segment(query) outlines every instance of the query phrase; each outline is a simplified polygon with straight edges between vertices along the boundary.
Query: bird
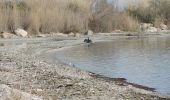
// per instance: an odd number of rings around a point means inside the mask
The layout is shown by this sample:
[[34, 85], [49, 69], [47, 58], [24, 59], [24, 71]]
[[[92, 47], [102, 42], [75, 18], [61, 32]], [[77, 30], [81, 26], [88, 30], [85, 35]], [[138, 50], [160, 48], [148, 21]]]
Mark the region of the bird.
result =
[[84, 42], [87, 43], [92, 43], [92, 41], [89, 37], [86, 39], [84, 39]]

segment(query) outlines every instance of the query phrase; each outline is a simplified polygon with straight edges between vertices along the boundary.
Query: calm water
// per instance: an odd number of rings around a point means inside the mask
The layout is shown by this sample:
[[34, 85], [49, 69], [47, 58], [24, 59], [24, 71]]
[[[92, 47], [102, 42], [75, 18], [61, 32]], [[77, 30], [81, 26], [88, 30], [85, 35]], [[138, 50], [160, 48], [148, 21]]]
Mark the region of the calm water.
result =
[[121, 77], [125, 78], [130, 82], [132, 82], [151, 87], [156, 88], [158, 92], [159, 92], [165, 95], [169, 95], [170, 97], [170, 37], [160, 36], [153, 36], [155, 37], [136, 38], [132, 38], [118, 39], [111, 42], [103, 42], [95, 43], [89, 46], [85, 45], [80, 46], [69, 49], [55, 53], [57, 58], [65, 63], [74, 63], [75, 66], [83, 70], [93, 72], [111, 77]]

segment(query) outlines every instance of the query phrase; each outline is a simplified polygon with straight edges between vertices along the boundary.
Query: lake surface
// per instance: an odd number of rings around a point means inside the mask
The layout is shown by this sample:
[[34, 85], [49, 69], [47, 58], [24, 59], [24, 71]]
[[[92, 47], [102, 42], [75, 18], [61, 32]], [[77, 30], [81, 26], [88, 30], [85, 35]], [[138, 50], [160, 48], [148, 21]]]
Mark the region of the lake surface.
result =
[[57, 52], [56, 53], [56, 58], [61, 61], [65, 63], [70, 64], [70, 63], [76, 65], [74, 66], [83, 70], [88, 71], [107, 76], [116, 78], [117, 77], [121, 77], [125, 78], [130, 82], [136, 83], [142, 85], [148, 86], [154, 88], [159, 92], [165, 95], [166, 95], [170, 96], [170, 37], [166, 36], [151, 36], [149, 37], [135, 38], [130, 38], [118, 39], [108, 42], [100, 42], [89, 45], [83, 45], [64, 50]]

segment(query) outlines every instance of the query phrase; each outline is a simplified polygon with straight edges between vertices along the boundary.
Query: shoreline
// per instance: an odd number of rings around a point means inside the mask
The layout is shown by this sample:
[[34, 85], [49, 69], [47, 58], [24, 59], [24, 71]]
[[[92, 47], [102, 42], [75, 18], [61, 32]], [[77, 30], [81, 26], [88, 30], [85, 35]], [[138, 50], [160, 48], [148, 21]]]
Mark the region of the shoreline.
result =
[[[89, 71], [84, 71], [90, 74], [90, 76], [95, 77], [93, 78], [101, 79], [106, 81], [115, 82], [116, 85], [122, 86], [126, 86], [131, 85], [136, 88], [141, 89], [148, 91], [154, 92], [158, 93], [158, 94], [163, 96], [168, 97], [168, 100], [170, 96], [166, 95], [164, 95], [156, 91], [156, 88], [148, 87], [148, 86], [135, 83], [130, 82], [129, 83], [127, 79], [122, 77], [123, 78], [119, 77], [115, 78], [114, 77], [110, 77], [94, 73]], [[60, 51], [64, 49], [67, 49], [82, 45], [86, 45], [82, 43], [79, 44], [73, 45], [72, 45], [68, 47], [60, 47], [62, 48], [52, 50], [53, 53], [55, 51], [56, 52]], [[67, 65], [71, 67], [78, 68], [76, 67], [75, 67], [63, 62], [64, 61], [61, 61], [56, 58], [58, 62], [66, 65]], [[124, 38], [134, 38], [137, 36], [127, 36], [125, 37], [121, 37]], [[100, 41], [100, 40], [94, 43], [101, 42], [107, 42], [105, 41]], [[112, 40], [106, 40], [109, 41], [114, 41]]]
[[[129, 81], [125, 78], [113, 78], [98, 74], [92, 72], [86, 71], [87, 72], [91, 75], [89, 76], [95, 77], [93, 78], [98, 78], [101, 79], [99, 78], [106, 80], [107, 81], [111, 81], [118, 82], [115, 84], [122, 86], [132, 85], [133, 86], [137, 88], [142, 89], [149, 91], [156, 92], [156, 89], [151, 87], [146, 86], [134, 83], [128, 82]], [[55, 49], [49, 52], [55, 52], [53, 51], [57, 52], [62, 50], [71, 48], [82, 45], [83, 44], [84, 46], [84, 43], [79, 43], [81, 44], [78, 44], [66, 47], [61, 47], [57, 49]], [[70, 66], [70, 65], [58, 60], [56, 57], [57, 61], [58, 61], [63, 64], [67, 65], [71, 67], [72, 67], [74, 66]], [[94, 43], [101, 42], [102, 42], [102, 41], [98, 41]], [[113, 40], [109, 40], [107, 41], [111, 41]]]
[[[43, 56], [47, 56], [50, 50], [59, 49], [66, 49], [70, 46], [80, 45], [84, 37], [82, 38], [73, 40], [67, 39], [59, 41], [52, 41], [56, 39], [54, 39], [48, 43], [48, 39], [44, 40], [38, 39], [39, 43], [36, 44], [32, 43], [24, 45], [11, 47], [6, 46], [0, 47], [1, 55], [3, 59], [0, 59], [0, 63], [5, 64], [6, 62], [3, 63], [4, 59], [8, 58], [11, 59], [7, 62], [12, 64], [12, 69], [9, 67], [5, 69], [11, 70], [7, 73], [5, 72], [6, 76], [1, 76], [2, 79], [0, 81], [1, 84], [4, 83], [8, 85], [12, 88], [19, 89], [17, 85], [21, 85], [25, 86], [21, 90], [25, 92], [29, 92], [36, 95], [41, 96], [46, 100], [50, 97], [54, 99], [81, 99], [88, 99], [86, 98], [95, 99], [110, 99], [108, 98], [116, 99], [120, 98], [124, 99], [131, 98], [131, 99], [138, 98], [152, 99], [157, 100], [169, 98], [161, 95], [159, 93], [152, 91], [152, 88], [146, 87], [131, 83], [126, 82], [124, 78], [120, 79], [114, 79], [107, 77], [95, 74], [95, 75], [89, 72], [85, 72], [75, 68], [65, 65], [60, 62], [58, 62], [55, 64]], [[20, 72], [21, 67], [19, 66], [24, 66], [25, 72], [22, 77], [25, 82], [21, 83], [20, 81], [21, 70]], [[93, 37], [98, 41], [103, 40], [108, 40], [108, 38], [103, 36]], [[8, 77], [10, 80], [5, 80], [4, 77]], [[41, 92], [36, 90], [40, 88]], [[12, 51], [8, 49], [16, 48], [12, 50]], [[12, 76], [13, 80], [8, 76]], [[37, 74], [32, 76], [35, 72]], [[64, 88], [65, 92], [62, 92]], [[50, 96], [44, 96], [48, 94]], [[144, 89], [140, 89], [140, 87], [143, 88]], [[2, 74], [1, 72], [0, 70], [0, 74]], [[13, 73], [9, 73], [11, 71]], [[32, 39], [30, 40], [36, 40]], [[50, 81], [50, 83], [47, 82]], [[118, 84], [115, 83], [118, 82]]]
[[128, 82], [126, 78], [113, 78], [102, 75], [96, 74], [97, 73], [92, 73], [90, 72], [92, 77], [97, 78], [99, 78], [100, 80], [100, 78], [105, 80], [108, 81], [114, 81], [115, 83], [116, 84], [122, 86], [132, 85], [132, 86], [137, 88], [142, 89], [153, 92], [157, 92], [155, 90], [157, 89], [153, 88], [147, 86], [141, 85], [134, 83]]

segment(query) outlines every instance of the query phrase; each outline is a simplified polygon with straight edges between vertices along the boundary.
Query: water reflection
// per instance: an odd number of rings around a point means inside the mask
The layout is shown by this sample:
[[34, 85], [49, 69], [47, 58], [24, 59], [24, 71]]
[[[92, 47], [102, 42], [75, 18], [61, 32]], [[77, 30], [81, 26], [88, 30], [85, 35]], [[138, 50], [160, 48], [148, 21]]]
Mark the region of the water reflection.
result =
[[66, 63], [71, 62], [75, 64], [75, 66], [83, 70], [94, 72], [100, 74], [101, 74], [112, 77], [122, 77], [127, 78], [130, 82], [134, 82], [140, 84], [148, 86], [155, 88], [160, 92], [168, 95], [170, 92], [170, 59], [170, 37], [156, 36], [155, 37], [135, 38], [118, 39], [114, 41], [110, 42], [105, 42], [97, 43], [90, 45], [90, 47], [87, 45], [76, 47], [56, 53], [58, 59], [63, 61]]

